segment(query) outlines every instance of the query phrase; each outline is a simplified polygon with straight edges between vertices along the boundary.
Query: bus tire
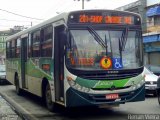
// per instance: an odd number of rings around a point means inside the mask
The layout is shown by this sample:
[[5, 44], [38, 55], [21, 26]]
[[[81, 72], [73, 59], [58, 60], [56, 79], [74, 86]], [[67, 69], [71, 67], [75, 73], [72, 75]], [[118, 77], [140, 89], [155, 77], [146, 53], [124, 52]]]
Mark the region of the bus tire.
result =
[[46, 105], [49, 111], [53, 112], [54, 110], [55, 112], [55, 104], [56, 103], [52, 102], [52, 98], [51, 91], [49, 84], [46, 85], [45, 95], [45, 99]]
[[15, 77], [15, 83], [16, 91], [17, 95], [22, 95], [22, 90], [19, 85], [19, 79], [17, 75]]

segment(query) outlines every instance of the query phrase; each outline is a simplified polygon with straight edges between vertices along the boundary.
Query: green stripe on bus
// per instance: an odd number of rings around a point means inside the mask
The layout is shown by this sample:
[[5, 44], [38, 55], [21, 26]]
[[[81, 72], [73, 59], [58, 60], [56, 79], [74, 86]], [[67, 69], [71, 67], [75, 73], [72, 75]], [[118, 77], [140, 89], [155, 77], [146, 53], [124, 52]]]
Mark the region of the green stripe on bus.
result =
[[113, 85], [116, 87], [122, 87], [128, 82], [130, 78], [118, 80], [100, 80], [102, 81], [98, 80], [89, 80], [77, 77], [76, 81], [79, 85], [90, 88], [109, 88]]
[[40, 68], [38, 67], [40, 66], [36, 66], [33, 62], [32, 60], [29, 60], [28, 64], [27, 62], [28, 69], [27, 73], [29, 76], [38, 77], [36, 78], [41, 78], [45, 77], [49, 80], [53, 79], [52, 78], [52, 76], [48, 74]]

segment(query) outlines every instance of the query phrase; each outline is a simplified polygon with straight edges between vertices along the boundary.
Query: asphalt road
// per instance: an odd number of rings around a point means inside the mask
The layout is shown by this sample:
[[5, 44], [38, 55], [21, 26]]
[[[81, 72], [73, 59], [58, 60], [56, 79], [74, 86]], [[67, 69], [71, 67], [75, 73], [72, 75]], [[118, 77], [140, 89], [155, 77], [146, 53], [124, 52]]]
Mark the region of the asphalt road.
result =
[[129, 103], [123, 104], [118, 107], [110, 108], [104, 108], [86, 107], [82, 107], [71, 109], [65, 109], [60, 107], [58, 112], [54, 113], [48, 111], [45, 107], [40, 98], [33, 95], [29, 93], [25, 92], [23, 96], [18, 96], [15, 91], [15, 87], [12, 85], [8, 85], [4, 86], [0, 86], [0, 92], [3, 97], [11, 104], [12, 104], [19, 113], [26, 119], [33, 120], [31, 119], [40, 120], [89, 120], [132, 120], [137, 119], [141, 120], [146, 119], [151, 120], [149, 119], [158, 120], [160, 119], [160, 107], [157, 100], [157, 97], [150, 96], [146, 96], [146, 100], [141, 102]]

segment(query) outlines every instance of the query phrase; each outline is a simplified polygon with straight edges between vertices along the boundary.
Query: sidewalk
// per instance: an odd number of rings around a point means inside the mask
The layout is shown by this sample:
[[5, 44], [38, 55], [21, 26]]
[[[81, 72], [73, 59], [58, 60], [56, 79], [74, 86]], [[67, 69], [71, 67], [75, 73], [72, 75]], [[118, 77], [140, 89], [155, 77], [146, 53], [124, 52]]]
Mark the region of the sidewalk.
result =
[[0, 99], [0, 120], [10, 120], [12, 117], [12, 120], [21, 120], [19, 119], [21, 116], [21, 119], [28, 120], [38, 120], [27, 111], [17, 103], [12, 99], [14, 98], [10, 98], [6, 93], [6, 89], [5, 91], [6, 88], [7, 90], [10, 89], [11, 85], [10, 87], [4, 86], [0, 86], [0, 96], [1, 94]]
[[46, 107], [41, 104], [40, 99], [40, 98], [30, 94], [31, 93], [24, 92], [24, 95], [20, 96], [17, 95], [15, 90], [15, 86], [11, 85], [7, 85], [5, 86], [0, 86], [0, 94], [12, 107], [13, 105], [13, 107], [19, 116], [21, 116], [23, 119], [28, 120], [42, 120], [47, 119], [47, 120], [52, 118], [53, 119], [56, 115], [56, 113], [49, 112]]
[[0, 97], [0, 120], [11, 120], [9, 119], [15, 120], [19, 119], [20, 120], [20, 115], [19, 117], [15, 111], [7, 101], [1, 96]]

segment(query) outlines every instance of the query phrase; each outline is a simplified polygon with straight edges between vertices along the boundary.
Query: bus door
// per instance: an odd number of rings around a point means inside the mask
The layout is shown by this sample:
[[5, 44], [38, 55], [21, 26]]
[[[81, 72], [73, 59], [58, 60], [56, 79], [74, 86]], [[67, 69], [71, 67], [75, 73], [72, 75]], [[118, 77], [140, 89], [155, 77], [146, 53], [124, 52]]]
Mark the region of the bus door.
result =
[[27, 81], [26, 73], [27, 68], [26, 70], [26, 68], [27, 64], [26, 66], [27, 62], [27, 43], [28, 37], [26, 34], [24, 38], [23, 36], [21, 39], [21, 76], [22, 84], [22, 88], [27, 88], [28, 87], [27, 83], [26, 79]]
[[62, 34], [64, 30], [64, 26], [62, 24], [61, 26], [55, 27], [54, 30], [54, 75], [55, 91], [55, 100], [57, 101], [64, 102], [64, 44], [62, 44], [63, 42], [63, 37], [62, 37], [63, 35]]

